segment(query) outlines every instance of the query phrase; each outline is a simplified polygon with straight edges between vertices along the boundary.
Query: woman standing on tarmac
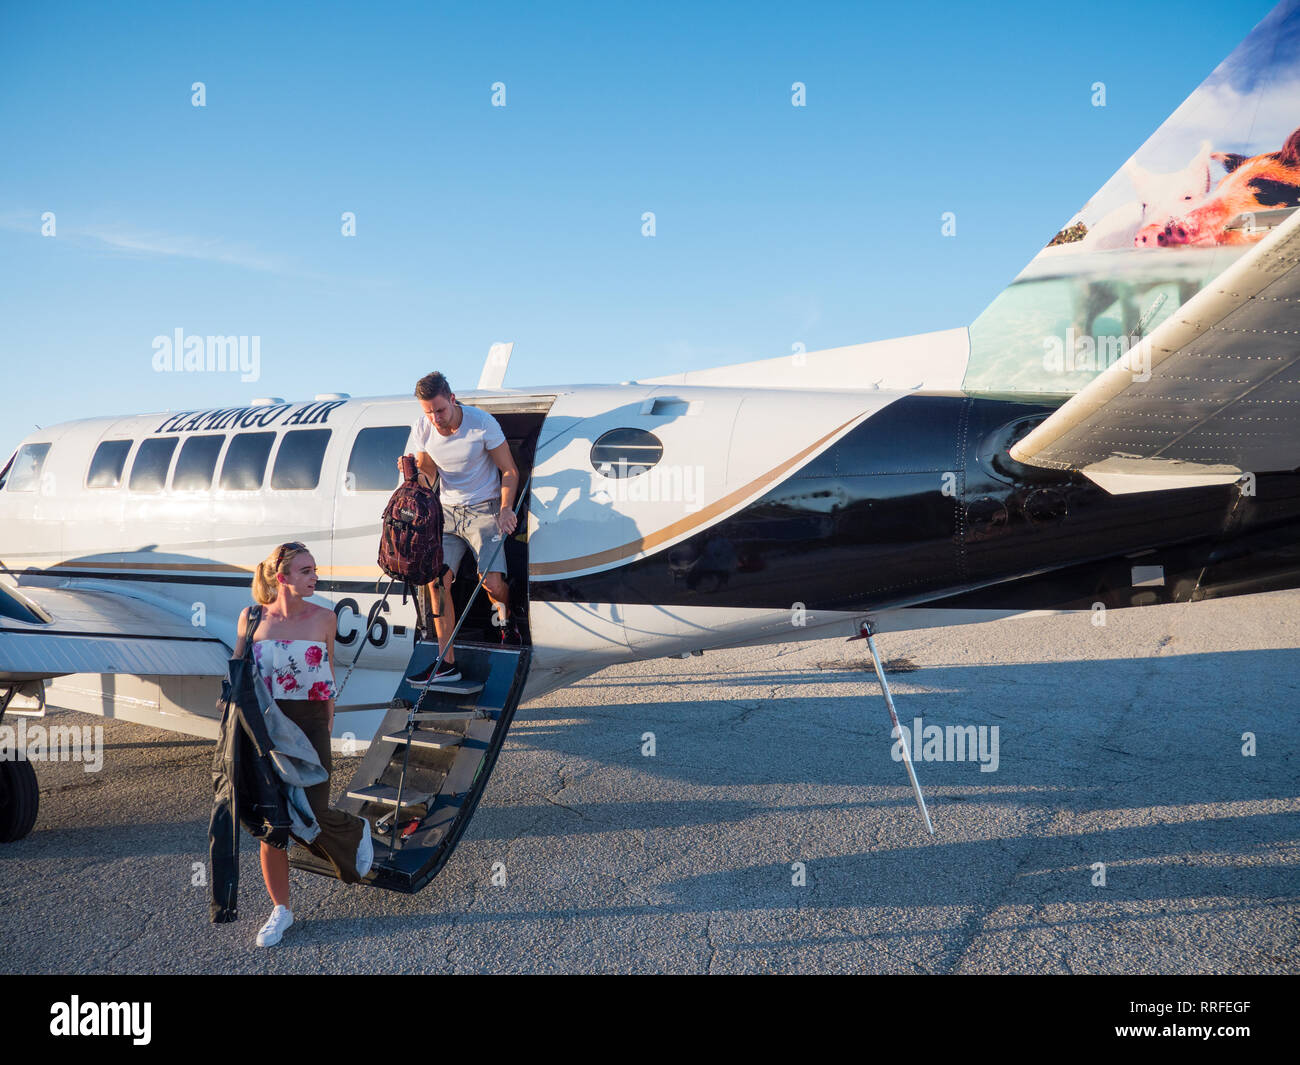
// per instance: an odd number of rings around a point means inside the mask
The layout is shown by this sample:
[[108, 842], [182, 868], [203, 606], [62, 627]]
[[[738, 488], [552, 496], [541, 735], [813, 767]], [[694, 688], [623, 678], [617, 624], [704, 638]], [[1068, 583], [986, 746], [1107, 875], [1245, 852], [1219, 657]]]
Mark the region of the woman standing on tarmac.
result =
[[[252, 585], [254, 599], [264, 607], [253, 637], [253, 659], [279, 709], [305, 732], [326, 771], [332, 768], [330, 739], [333, 725], [335, 688], [332, 666], [336, 617], [331, 610], [305, 601], [314, 593], [317, 576], [313, 557], [303, 543], [289, 542], [281, 545], [257, 566]], [[368, 821], [329, 806], [329, 779], [304, 789], [321, 832], [307, 848], [332, 864], [344, 883], [358, 883], [370, 869], [374, 857]], [[262, 872], [275, 909], [257, 935], [257, 946], [277, 944], [294, 919], [289, 904], [289, 866], [287, 850], [260, 843]], [[234, 658], [242, 658], [249, 608], [242, 610]]]

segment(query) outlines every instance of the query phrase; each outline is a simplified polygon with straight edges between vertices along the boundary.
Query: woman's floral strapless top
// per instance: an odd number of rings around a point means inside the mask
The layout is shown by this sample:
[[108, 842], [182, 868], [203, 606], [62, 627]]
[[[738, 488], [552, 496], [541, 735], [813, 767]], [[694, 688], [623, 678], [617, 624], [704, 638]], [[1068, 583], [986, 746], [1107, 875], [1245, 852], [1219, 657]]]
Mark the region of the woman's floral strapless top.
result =
[[323, 700], [334, 699], [335, 691], [327, 648], [323, 642], [304, 640], [264, 640], [254, 641], [253, 656], [258, 668], [267, 684], [273, 698]]

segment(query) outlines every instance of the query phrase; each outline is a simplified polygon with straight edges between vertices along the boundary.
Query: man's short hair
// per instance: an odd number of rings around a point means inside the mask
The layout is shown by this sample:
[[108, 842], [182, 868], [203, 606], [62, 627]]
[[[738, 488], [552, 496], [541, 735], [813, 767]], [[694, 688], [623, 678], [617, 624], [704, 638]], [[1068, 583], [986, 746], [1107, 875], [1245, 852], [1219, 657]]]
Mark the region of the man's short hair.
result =
[[450, 387], [444, 375], [440, 372], [434, 372], [424, 376], [416, 383], [414, 395], [421, 400], [431, 400], [440, 395], [450, 398], [452, 394]]

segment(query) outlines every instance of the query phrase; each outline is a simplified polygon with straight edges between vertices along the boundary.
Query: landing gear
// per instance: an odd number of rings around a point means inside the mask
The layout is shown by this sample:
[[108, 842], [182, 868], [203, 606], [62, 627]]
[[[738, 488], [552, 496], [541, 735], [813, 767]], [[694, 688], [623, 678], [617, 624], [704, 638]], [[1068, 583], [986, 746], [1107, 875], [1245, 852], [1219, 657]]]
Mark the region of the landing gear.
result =
[[39, 791], [36, 775], [31, 763], [24, 758], [17, 757], [13, 760], [0, 761], [0, 843], [13, 842], [23, 838], [29, 834], [36, 820], [39, 801]]
[[[39, 789], [34, 769], [29, 761], [15, 748], [12, 760], [0, 760], [0, 843], [14, 842], [28, 835], [35, 823], [39, 802]], [[0, 691], [0, 725], [4, 722], [5, 711], [20, 688], [11, 686]]]

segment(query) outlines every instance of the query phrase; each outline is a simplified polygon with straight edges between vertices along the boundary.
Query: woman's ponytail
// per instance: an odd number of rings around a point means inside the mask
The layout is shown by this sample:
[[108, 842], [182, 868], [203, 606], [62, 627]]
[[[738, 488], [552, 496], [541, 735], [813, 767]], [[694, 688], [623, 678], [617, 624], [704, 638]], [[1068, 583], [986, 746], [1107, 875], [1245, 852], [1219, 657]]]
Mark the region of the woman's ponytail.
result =
[[256, 601], [264, 605], [274, 603], [278, 595], [278, 586], [274, 578], [278, 567], [274, 553], [267, 559], [257, 564], [252, 583], [253, 596]]

